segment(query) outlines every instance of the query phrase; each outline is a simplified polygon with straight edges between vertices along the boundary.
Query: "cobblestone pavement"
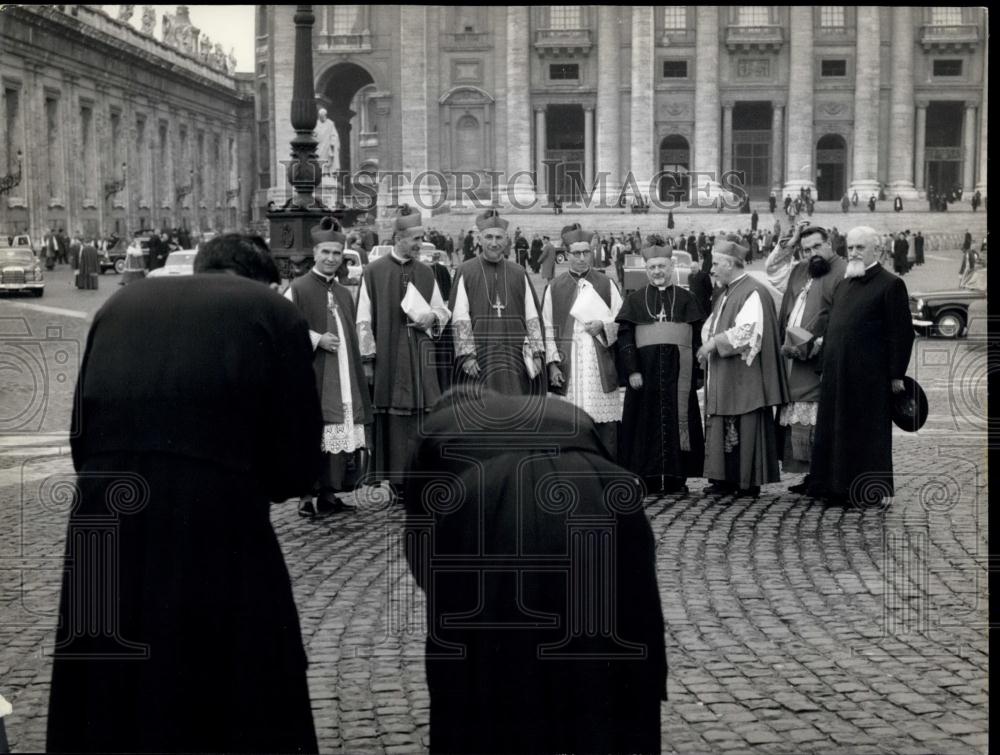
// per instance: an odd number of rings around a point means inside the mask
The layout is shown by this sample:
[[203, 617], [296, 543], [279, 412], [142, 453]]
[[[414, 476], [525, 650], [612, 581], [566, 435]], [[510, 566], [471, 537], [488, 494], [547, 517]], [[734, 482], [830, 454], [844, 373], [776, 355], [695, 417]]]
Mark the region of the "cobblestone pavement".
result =
[[[921, 433], [894, 435], [897, 497], [887, 509], [825, 509], [785, 491], [792, 479], [765, 488], [759, 500], [707, 499], [696, 495], [702, 481], [692, 481], [693, 496], [649, 498], [646, 508], [658, 543], [659, 582], [667, 627], [670, 700], [662, 706], [663, 744], [667, 752], [985, 753], [988, 730], [986, 407], [986, 351], [981, 345], [919, 339], [910, 369], [930, 395], [931, 417]], [[399, 538], [400, 512], [369, 495], [357, 511], [316, 522], [301, 521], [291, 503], [274, 507], [273, 520], [288, 560], [310, 661], [310, 688], [322, 752], [412, 752], [427, 748], [429, 700], [423, 674], [423, 599], [407, 571]], [[14, 751], [42, 750], [66, 513], [65, 483], [73, 473], [64, 437], [21, 433], [0, 436], [0, 691], [15, 707], [6, 724]]]

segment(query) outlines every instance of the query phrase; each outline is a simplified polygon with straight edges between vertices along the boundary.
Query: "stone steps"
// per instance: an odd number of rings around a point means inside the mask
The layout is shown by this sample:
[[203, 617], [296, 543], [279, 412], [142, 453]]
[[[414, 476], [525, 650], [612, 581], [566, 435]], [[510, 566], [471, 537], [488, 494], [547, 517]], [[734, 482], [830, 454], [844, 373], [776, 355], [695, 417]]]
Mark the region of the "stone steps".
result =
[[[637, 229], [644, 235], [651, 233], [678, 235], [689, 232], [714, 234], [749, 229], [751, 216], [733, 211], [718, 212], [714, 210], [680, 210], [674, 212], [674, 229], [670, 231], [666, 228], [667, 212], [653, 210], [648, 214], [634, 214], [620, 210], [567, 208], [561, 215], [535, 210], [501, 211], [502, 216], [509, 220], [511, 233], [517, 228], [530, 238], [535, 233], [557, 238], [563, 226], [576, 222], [586, 229], [606, 234], [623, 234]], [[844, 231], [858, 225], [869, 225], [879, 232], [920, 231], [928, 238], [928, 250], [959, 248], [966, 230], [971, 231], [977, 248], [986, 230], [986, 213], [907, 211], [902, 212], [854, 210], [844, 215], [838, 207], [835, 212], [817, 210], [811, 219], [815, 224]], [[462, 208], [428, 217], [425, 212], [425, 226], [453, 235], [473, 227], [478, 210]], [[791, 220], [782, 214], [772, 215], [759, 211], [759, 228], [773, 228], [775, 220], [779, 220], [783, 229], [788, 229]]]

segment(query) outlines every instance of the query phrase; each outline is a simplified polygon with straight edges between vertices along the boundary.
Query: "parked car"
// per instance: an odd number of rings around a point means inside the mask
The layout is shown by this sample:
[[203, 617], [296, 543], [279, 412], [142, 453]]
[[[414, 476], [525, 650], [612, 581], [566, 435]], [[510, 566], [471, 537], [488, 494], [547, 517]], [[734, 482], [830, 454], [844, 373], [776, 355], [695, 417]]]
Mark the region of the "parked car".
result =
[[193, 275], [193, 264], [198, 250], [180, 250], [169, 253], [163, 266], [148, 272], [146, 277], [167, 277]]
[[31, 248], [23, 246], [6, 246], [0, 246], [0, 290], [18, 292], [29, 292], [38, 297], [43, 296], [45, 284], [43, 272]]
[[[34, 246], [28, 234], [17, 234], [12, 236], [7, 236], [8, 242], [6, 246], [18, 248], [27, 248], [37, 255], [37, 250], [35, 250]], [[0, 241], [0, 249], [4, 246]]]
[[383, 256], [390, 254], [394, 247], [391, 245], [376, 245], [369, 251], [368, 256], [369, 263], [373, 262]]
[[969, 283], [978, 283], [978, 278], [967, 282], [965, 287], [933, 292], [916, 292], [911, 294], [909, 299], [912, 322], [916, 333], [954, 339], [967, 335], [970, 318], [970, 305], [977, 304], [973, 309], [974, 313], [980, 309], [978, 302], [985, 303], [987, 296], [984, 274], [981, 280], [981, 287], [970, 286]]
[[137, 250], [144, 258], [148, 269], [149, 245], [153, 235], [152, 232], [140, 232], [135, 236], [130, 244], [126, 245], [124, 239], [120, 239], [116, 245], [102, 253], [100, 262], [102, 275], [109, 269], [113, 269], [116, 273], [121, 274], [125, 271], [126, 263], [126, 257], [130, 251], [134, 254]]
[[[641, 255], [635, 254], [626, 254], [624, 265], [624, 288], [623, 295], [640, 289], [648, 283], [645, 267], [645, 263]], [[695, 268], [690, 255], [686, 252], [674, 250], [672, 256], [675, 262], [673, 284], [687, 289], [689, 277]]]

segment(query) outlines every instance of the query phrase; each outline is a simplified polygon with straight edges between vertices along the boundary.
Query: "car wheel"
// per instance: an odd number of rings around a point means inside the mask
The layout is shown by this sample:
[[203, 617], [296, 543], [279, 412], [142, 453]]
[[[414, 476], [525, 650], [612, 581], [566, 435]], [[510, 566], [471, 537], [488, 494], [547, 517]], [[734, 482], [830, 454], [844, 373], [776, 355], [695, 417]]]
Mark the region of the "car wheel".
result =
[[566, 256], [563, 252], [559, 252], [556, 256], [556, 262], [559, 264], [564, 264], [566, 261]]
[[33, 288], [32, 293], [36, 298], [39, 298], [43, 296], [44, 290], [45, 289], [34, 289]]
[[119, 274], [123, 274], [125, 267], [125, 258], [120, 258], [115, 260], [113, 265], [115, 272]]
[[963, 316], [959, 312], [953, 311], [947, 311], [938, 315], [934, 323], [935, 329], [938, 335], [944, 338], [956, 338], [960, 336], [964, 328], [965, 324]]

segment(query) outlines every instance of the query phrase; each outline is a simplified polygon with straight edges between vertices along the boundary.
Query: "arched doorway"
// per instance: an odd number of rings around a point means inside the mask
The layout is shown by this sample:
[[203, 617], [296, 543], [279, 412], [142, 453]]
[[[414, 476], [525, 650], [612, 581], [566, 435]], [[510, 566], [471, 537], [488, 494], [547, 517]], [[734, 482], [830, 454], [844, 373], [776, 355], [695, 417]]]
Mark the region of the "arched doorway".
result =
[[660, 142], [659, 159], [661, 173], [659, 189], [659, 197], [661, 201], [685, 202], [689, 200], [690, 180], [689, 172], [690, 160], [690, 148], [687, 139], [682, 136], [674, 134], [666, 137]]
[[[353, 121], [359, 115], [350, 107], [359, 91], [375, 83], [370, 73], [363, 67], [354, 63], [342, 62], [332, 66], [320, 75], [316, 90], [320, 98], [336, 128], [340, 144], [340, 170], [349, 173], [354, 169], [352, 150], [352, 135]], [[347, 181], [343, 187], [346, 192], [351, 192], [351, 182]]]
[[826, 134], [818, 140], [816, 148], [816, 177], [817, 197], [818, 201], [836, 201], [841, 199], [846, 191], [846, 175], [847, 147], [845, 139], [841, 136], [836, 134]]

